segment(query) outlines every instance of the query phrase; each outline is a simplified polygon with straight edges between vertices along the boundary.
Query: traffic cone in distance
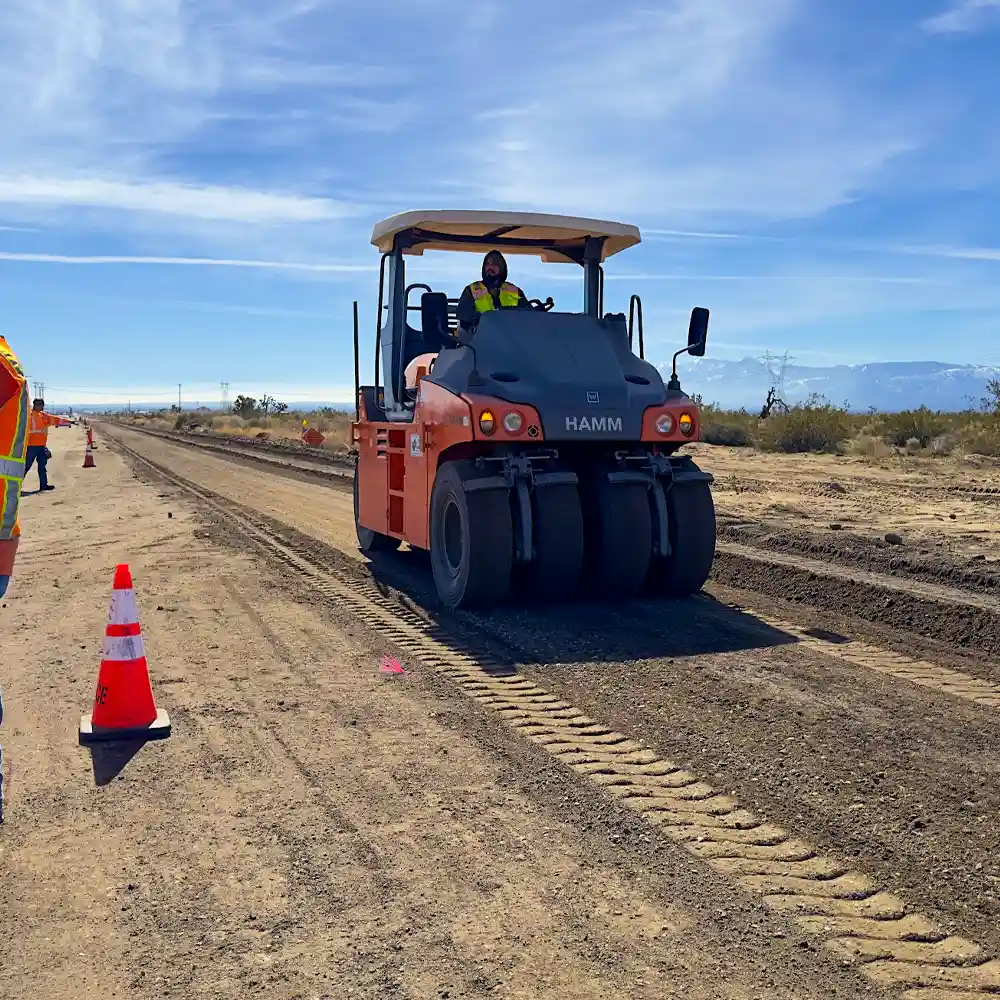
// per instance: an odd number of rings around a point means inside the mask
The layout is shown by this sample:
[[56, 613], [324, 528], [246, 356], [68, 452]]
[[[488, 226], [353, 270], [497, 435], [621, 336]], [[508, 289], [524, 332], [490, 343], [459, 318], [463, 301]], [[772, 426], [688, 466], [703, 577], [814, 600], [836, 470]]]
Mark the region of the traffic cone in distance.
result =
[[86, 446], [85, 457], [83, 465], [83, 468], [93, 468], [97, 466], [94, 459], [92, 446], [89, 441]]
[[87, 431], [87, 443], [91, 449], [96, 450], [97, 446], [94, 440], [93, 435], [93, 428], [90, 426], [88, 426]]
[[168, 738], [172, 732], [167, 712], [157, 709], [153, 698], [130, 569], [126, 563], [116, 567], [93, 710], [80, 718], [79, 740], [82, 745], [115, 740], [148, 740]]

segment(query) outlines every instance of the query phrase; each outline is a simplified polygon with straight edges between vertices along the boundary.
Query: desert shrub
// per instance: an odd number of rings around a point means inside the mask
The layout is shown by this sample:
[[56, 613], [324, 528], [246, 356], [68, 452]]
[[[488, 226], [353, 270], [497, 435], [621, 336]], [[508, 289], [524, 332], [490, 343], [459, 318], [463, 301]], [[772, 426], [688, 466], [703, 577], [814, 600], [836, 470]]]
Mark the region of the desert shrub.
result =
[[923, 446], [920, 438], [912, 437], [905, 442], [905, 449], [908, 455], [915, 455], [919, 454]]
[[926, 447], [931, 440], [947, 431], [949, 422], [946, 416], [931, 410], [925, 405], [916, 410], [902, 411], [898, 413], [884, 414], [881, 419], [882, 428], [887, 442], [898, 447], [904, 447], [909, 450], [908, 441], [914, 439], [918, 441], [920, 448]]
[[956, 436], [959, 444], [965, 452], [992, 457], [1000, 457], [1000, 420], [986, 418], [968, 424], [957, 431]]
[[702, 426], [702, 440], [709, 444], [733, 447], [751, 447], [754, 442], [750, 428], [744, 424], [726, 421], [718, 421]]
[[763, 450], [789, 453], [806, 452], [837, 452], [844, 441], [851, 437], [853, 428], [851, 418], [845, 410], [815, 396], [811, 396], [805, 403], [795, 405], [788, 412], [771, 416], [758, 431], [757, 443]]
[[194, 413], [188, 412], [182, 412], [176, 415], [173, 424], [174, 431], [183, 431], [189, 429], [191, 426], [200, 422], [198, 417]]
[[954, 433], [949, 432], [938, 436], [930, 441], [929, 449], [933, 455], [944, 456], [950, 455], [958, 445], [958, 440]]
[[713, 405], [701, 405], [701, 437], [706, 443], [733, 447], [748, 447], [754, 445], [754, 430], [756, 421], [746, 410], [734, 411], [723, 411]]
[[871, 427], [866, 427], [847, 442], [845, 450], [852, 454], [874, 459], [885, 459], [894, 454], [894, 449], [889, 446], [881, 436], [871, 433]]

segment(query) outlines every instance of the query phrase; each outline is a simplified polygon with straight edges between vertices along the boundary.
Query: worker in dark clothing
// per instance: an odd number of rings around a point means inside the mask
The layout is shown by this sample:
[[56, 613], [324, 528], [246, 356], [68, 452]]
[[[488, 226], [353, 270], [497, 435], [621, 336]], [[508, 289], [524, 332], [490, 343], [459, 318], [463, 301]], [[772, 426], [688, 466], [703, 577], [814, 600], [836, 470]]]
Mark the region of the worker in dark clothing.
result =
[[457, 317], [460, 324], [469, 329], [474, 329], [478, 324], [481, 314], [495, 309], [512, 308], [530, 308], [529, 304], [520, 288], [507, 281], [507, 265], [501, 251], [492, 250], [485, 255], [482, 270], [482, 280], [471, 283], [463, 291], [457, 306]]

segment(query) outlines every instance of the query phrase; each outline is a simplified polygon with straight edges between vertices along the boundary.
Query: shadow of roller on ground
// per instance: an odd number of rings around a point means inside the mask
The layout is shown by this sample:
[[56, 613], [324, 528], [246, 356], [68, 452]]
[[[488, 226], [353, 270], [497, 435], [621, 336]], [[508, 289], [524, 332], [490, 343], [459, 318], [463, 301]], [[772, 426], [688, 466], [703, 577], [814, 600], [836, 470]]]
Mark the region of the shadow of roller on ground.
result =
[[[620, 662], [624, 659], [661, 659], [743, 651], [796, 644], [799, 640], [746, 612], [729, 607], [706, 593], [683, 599], [639, 599], [617, 602], [580, 598], [567, 602], [541, 605], [519, 600], [516, 593], [507, 603], [487, 611], [445, 612], [440, 609], [426, 552], [409, 550], [374, 554], [364, 570], [323, 545], [325, 558], [336, 560], [343, 569], [365, 572], [383, 595], [420, 608], [433, 621], [451, 632], [456, 626], [470, 628], [523, 651], [528, 638], [533, 658], [543, 654], [548, 662]], [[309, 540], [315, 554], [318, 543]]]

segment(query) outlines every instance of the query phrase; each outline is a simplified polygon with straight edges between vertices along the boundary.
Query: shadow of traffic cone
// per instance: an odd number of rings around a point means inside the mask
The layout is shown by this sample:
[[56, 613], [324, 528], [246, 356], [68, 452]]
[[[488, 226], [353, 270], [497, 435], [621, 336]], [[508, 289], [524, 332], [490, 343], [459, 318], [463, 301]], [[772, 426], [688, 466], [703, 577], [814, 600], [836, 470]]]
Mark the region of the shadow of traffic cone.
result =
[[97, 466], [94, 459], [92, 446], [89, 440], [86, 446], [85, 457], [83, 465], [83, 468], [93, 468]]
[[128, 564], [120, 564], [116, 568], [97, 686], [92, 714], [81, 717], [79, 733], [80, 743], [84, 745], [112, 740], [148, 740], [167, 738], [171, 731], [168, 713], [155, 707], [130, 571]]

